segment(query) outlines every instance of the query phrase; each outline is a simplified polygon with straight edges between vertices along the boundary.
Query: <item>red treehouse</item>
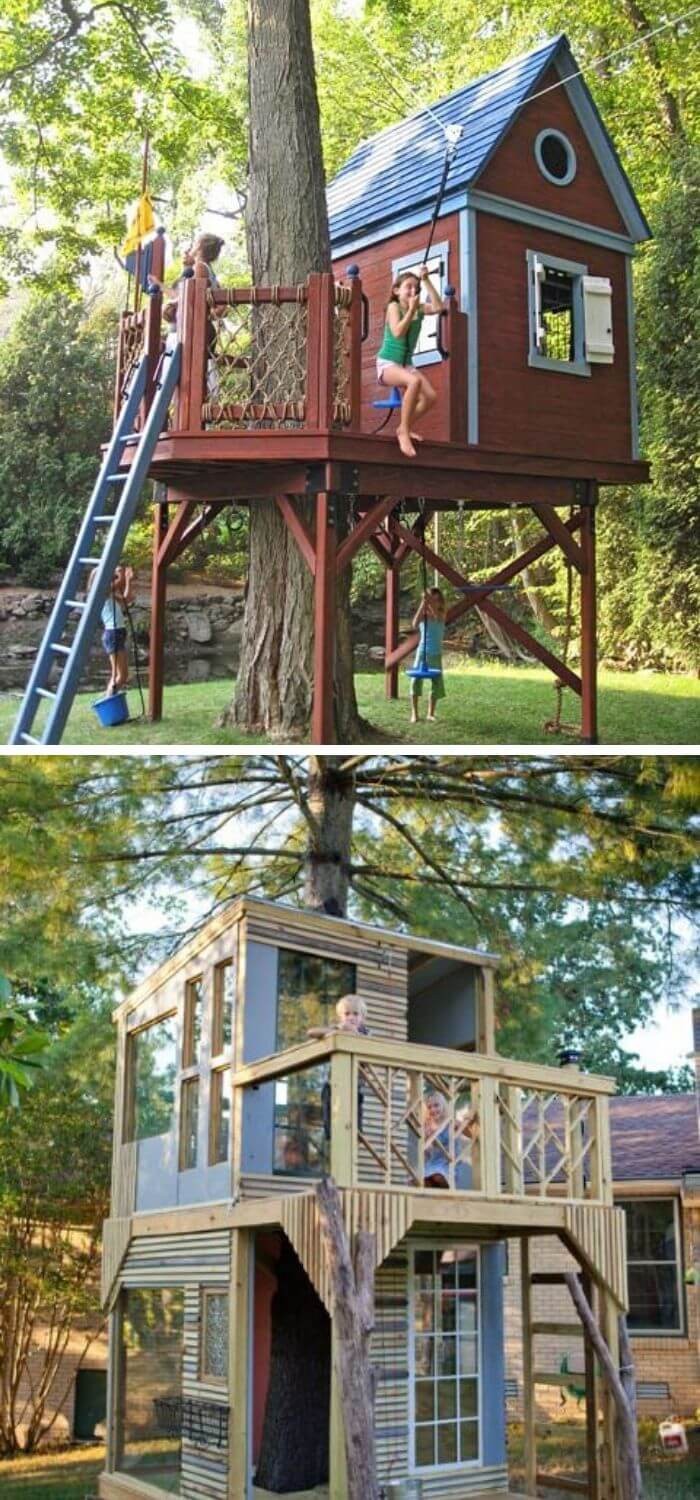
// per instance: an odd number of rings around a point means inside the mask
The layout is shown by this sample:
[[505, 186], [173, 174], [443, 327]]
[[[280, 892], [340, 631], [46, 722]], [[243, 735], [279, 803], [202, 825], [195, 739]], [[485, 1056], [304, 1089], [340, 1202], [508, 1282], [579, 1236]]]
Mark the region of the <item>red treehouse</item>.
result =
[[[363, 544], [370, 543], [386, 568], [386, 679], [388, 695], [397, 696], [399, 663], [416, 647], [416, 633], [399, 642], [400, 565], [413, 552], [438, 572], [457, 596], [448, 611], [448, 623], [475, 606], [581, 698], [581, 738], [596, 742], [595, 514], [601, 486], [645, 482], [649, 468], [639, 460], [631, 261], [636, 244], [649, 238], [649, 228], [565, 37], [561, 35], [380, 133], [357, 149], [327, 190], [334, 274], [316, 274], [300, 287], [214, 288], [204, 264], [181, 287], [177, 335], [161, 357], [161, 298], [122, 318], [116, 431], [42, 649], [13, 735], [15, 744], [60, 740], [89, 636], [99, 617], [99, 597], [80, 606], [81, 568], [99, 565], [108, 581], [147, 475], [169, 488], [157, 509], [153, 580], [150, 704], [152, 718], [162, 712], [164, 612], [167, 568], [222, 505], [273, 495], [313, 575], [315, 594], [314, 743], [332, 743], [335, 582]], [[400, 452], [392, 426], [392, 396], [377, 383], [376, 360], [391, 283], [402, 270], [417, 269], [425, 260], [444, 311], [424, 318], [412, 363], [427, 370], [439, 399], [420, 427], [425, 439], [414, 458]], [[580, 581], [580, 676], [509, 615], [501, 590], [555, 547]], [[426, 540], [427, 524], [437, 512], [514, 507], [529, 509], [541, 526], [540, 539], [478, 584]], [[352, 529], [343, 539], [336, 534], [336, 496], [351, 496]], [[315, 532], [304, 524], [295, 501], [316, 496]], [[65, 664], [56, 690], [47, 689], [58, 650]], [[47, 713], [43, 730], [31, 732], [36, 710]]]

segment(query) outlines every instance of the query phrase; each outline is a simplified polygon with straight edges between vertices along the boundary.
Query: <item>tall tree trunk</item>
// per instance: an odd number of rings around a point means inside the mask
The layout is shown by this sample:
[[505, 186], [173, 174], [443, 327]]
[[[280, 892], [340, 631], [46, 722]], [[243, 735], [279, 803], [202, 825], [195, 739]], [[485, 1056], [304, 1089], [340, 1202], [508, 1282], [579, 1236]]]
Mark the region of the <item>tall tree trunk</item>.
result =
[[633, 1370], [625, 1322], [621, 1319], [623, 1373], [618, 1371], [576, 1273], [565, 1273], [565, 1279], [583, 1326], [586, 1336], [592, 1345], [613, 1398], [617, 1417], [617, 1453], [622, 1500], [642, 1500], [643, 1493], [636, 1418], [636, 1402]]
[[342, 760], [321, 756], [311, 756], [308, 785], [309, 840], [305, 875], [304, 898], [307, 905], [333, 911], [337, 915], [345, 915], [349, 884], [349, 870], [353, 817], [355, 805], [355, 778], [351, 768], [344, 770]]
[[[287, 285], [303, 282], [311, 271], [330, 270], [330, 250], [318, 105], [308, 0], [248, 0], [248, 42], [250, 111], [249, 152], [248, 248], [254, 285]], [[250, 506], [250, 546], [248, 584], [237, 688], [223, 721], [254, 731], [293, 739], [307, 735], [311, 711], [313, 672], [313, 583], [308, 569], [273, 499], [254, 499]], [[350, 573], [346, 568], [337, 589], [337, 648], [335, 656], [336, 729], [340, 740], [354, 740], [360, 730], [353, 684], [349, 600]], [[313, 534], [315, 502], [295, 501]]]
[[329, 1317], [293, 1249], [285, 1238], [276, 1269], [278, 1285], [271, 1304], [271, 1332], [270, 1375], [259, 1458], [255, 1478], [256, 1487], [283, 1494], [308, 1489], [327, 1482], [329, 1473], [330, 1331]]
[[376, 1236], [366, 1231], [357, 1232], [352, 1257], [339, 1194], [333, 1179], [327, 1178], [318, 1184], [316, 1194], [321, 1227], [331, 1279], [335, 1336], [335, 1364], [340, 1387], [344, 1424], [348, 1500], [379, 1500], [374, 1421], [374, 1374], [370, 1361], [370, 1338], [374, 1326], [376, 1247]]

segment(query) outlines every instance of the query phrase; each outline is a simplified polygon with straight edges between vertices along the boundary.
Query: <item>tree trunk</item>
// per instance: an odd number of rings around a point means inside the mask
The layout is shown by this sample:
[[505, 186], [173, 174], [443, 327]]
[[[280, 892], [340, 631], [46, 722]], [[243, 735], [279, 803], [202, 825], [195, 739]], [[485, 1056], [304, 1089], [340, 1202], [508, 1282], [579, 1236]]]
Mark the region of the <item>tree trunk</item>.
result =
[[371, 1335], [374, 1323], [374, 1280], [376, 1260], [376, 1241], [374, 1235], [362, 1230], [356, 1235], [353, 1262], [337, 1189], [332, 1179], [324, 1179], [316, 1189], [321, 1228], [329, 1265], [332, 1291], [336, 1370], [340, 1387], [344, 1426], [348, 1500], [379, 1500], [374, 1431], [374, 1379], [369, 1356]]
[[[588, 1339], [592, 1345], [614, 1400], [617, 1418], [617, 1452], [621, 1486], [622, 1500], [642, 1500], [643, 1494], [636, 1419], [635, 1401], [629, 1399], [630, 1383], [627, 1378], [632, 1368], [625, 1323], [622, 1345], [623, 1379], [617, 1370], [589, 1303], [582, 1290], [576, 1273], [566, 1273], [565, 1279]], [[630, 1388], [634, 1388], [633, 1374]]]
[[[308, 0], [249, 0], [248, 28], [250, 117], [249, 136], [249, 190], [247, 228], [252, 279], [255, 285], [288, 285], [303, 282], [311, 271], [330, 270], [330, 250], [320, 129]], [[292, 739], [307, 736], [310, 718], [313, 680], [313, 579], [273, 499], [254, 499], [250, 505], [250, 545], [247, 595], [236, 693], [222, 720], [249, 730]], [[338, 583], [335, 670], [336, 729], [340, 740], [357, 739], [360, 730], [353, 684], [348, 569]], [[294, 501], [313, 536], [315, 519], [315, 501]]]
[[347, 903], [352, 829], [355, 802], [355, 778], [351, 769], [343, 771], [342, 762], [329, 757], [313, 756], [310, 760], [308, 788], [309, 837], [305, 876], [304, 899], [307, 905], [331, 911], [334, 915], [345, 915]]
[[289, 1242], [285, 1238], [276, 1270], [278, 1285], [271, 1304], [271, 1340], [270, 1375], [260, 1452], [255, 1478], [256, 1487], [283, 1494], [312, 1488], [329, 1480], [330, 1318]]

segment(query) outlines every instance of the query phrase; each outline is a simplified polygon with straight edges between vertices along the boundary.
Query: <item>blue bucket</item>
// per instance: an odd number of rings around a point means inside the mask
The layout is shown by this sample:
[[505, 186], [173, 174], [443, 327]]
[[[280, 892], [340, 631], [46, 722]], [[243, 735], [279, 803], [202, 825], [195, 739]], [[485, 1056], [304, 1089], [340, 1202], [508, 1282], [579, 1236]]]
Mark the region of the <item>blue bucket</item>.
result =
[[118, 692], [95, 701], [92, 706], [102, 727], [107, 728], [115, 727], [127, 721], [129, 716], [127, 697], [125, 692]]

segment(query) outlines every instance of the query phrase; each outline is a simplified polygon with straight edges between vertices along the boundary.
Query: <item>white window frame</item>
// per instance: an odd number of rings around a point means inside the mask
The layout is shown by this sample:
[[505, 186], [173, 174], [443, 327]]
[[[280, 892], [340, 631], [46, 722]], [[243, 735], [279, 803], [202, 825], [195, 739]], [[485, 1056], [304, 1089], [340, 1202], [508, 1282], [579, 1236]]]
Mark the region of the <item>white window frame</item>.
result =
[[[669, 1203], [673, 1206], [676, 1253], [675, 1263], [679, 1321], [678, 1326], [674, 1328], [651, 1327], [647, 1329], [637, 1328], [629, 1328], [630, 1338], [677, 1338], [686, 1336], [686, 1315], [683, 1274], [683, 1249], [682, 1224], [679, 1198], [672, 1194], [664, 1195], [657, 1194], [653, 1197], [638, 1195], [616, 1199], [616, 1206], [625, 1209], [627, 1204], [634, 1206], [644, 1205], [656, 1202]], [[659, 1262], [648, 1260], [630, 1261], [626, 1251], [627, 1268], [633, 1265], [638, 1266], [669, 1265], [668, 1261]]]
[[[481, 1247], [478, 1243], [462, 1241], [447, 1245], [436, 1245], [435, 1241], [427, 1239], [411, 1243], [409, 1249], [408, 1274], [408, 1362], [409, 1380], [408, 1401], [409, 1423], [409, 1474], [413, 1477], [420, 1478], [460, 1472], [465, 1469], [476, 1470], [483, 1466], [483, 1350], [482, 1289]], [[431, 1466], [416, 1465], [415, 1362], [415, 1252], [429, 1250], [442, 1253], [448, 1250], [476, 1250], [477, 1373], [477, 1399], [478, 1453], [477, 1458], [450, 1464], [435, 1464]], [[460, 1419], [458, 1414], [456, 1421], [457, 1426]]]
[[[551, 127], [546, 127], [538, 133], [534, 143], [534, 153], [538, 168], [547, 181], [558, 187], [568, 186], [575, 178], [577, 170], [577, 160], [574, 148], [566, 135], [558, 129]], [[552, 174], [546, 166], [542, 157], [542, 146], [546, 138], [552, 136], [560, 141], [567, 152], [568, 162], [567, 173], [563, 178], [559, 178]]]
[[[424, 317], [418, 342], [412, 360], [413, 366], [418, 368], [442, 362], [442, 357], [437, 346], [438, 338], [438, 315]], [[449, 284], [449, 240], [432, 246], [427, 263], [429, 275], [442, 299], [444, 295], [444, 287]], [[402, 272], [409, 272], [417, 276], [419, 268], [423, 261], [420, 256], [412, 254], [395, 259], [392, 263], [392, 284]]]
[[[529, 367], [582, 376], [591, 376], [591, 367], [585, 357], [585, 316], [583, 286], [584, 278], [588, 276], [588, 266], [529, 248], [526, 252], [528, 294], [528, 312], [529, 334], [528, 363]], [[540, 353], [540, 269], [545, 267], [564, 272], [573, 278], [572, 310], [574, 341], [574, 361], [555, 360]]]

